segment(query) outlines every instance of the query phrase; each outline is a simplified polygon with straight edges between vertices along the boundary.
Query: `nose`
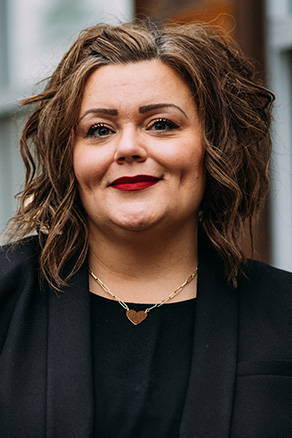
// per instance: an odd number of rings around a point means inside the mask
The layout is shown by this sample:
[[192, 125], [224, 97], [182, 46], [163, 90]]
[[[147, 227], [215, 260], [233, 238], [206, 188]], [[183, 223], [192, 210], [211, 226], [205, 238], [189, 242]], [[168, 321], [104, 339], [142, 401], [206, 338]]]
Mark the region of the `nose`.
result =
[[117, 147], [115, 153], [115, 159], [119, 164], [123, 164], [125, 162], [144, 162], [147, 158], [147, 151], [145, 146], [142, 140], [142, 135], [134, 129], [128, 128], [123, 132], [118, 140]]

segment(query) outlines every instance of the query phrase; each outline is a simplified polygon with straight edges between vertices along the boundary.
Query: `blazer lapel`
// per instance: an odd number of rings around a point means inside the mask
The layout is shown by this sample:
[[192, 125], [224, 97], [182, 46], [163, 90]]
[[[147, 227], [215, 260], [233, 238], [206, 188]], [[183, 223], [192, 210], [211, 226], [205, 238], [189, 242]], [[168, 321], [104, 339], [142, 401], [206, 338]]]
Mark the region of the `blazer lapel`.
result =
[[238, 294], [236, 290], [228, 287], [224, 278], [224, 267], [219, 257], [215, 254], [213, 248], [199, 251], [198, 291], [194, 335], [193, 352], [187, 396], [180, 431], [180, 438], [194, 437], [225, 438], [229, 436], [236, 371], [237, 353], [237, 329], [238, 307]]
[[88, 438], [92, 436], [93, 413], [93, 386], [90, 331], [90, 316], [87, 261], [71, 279], [67, 288], [62, 292], [58, 294], [53, 290], [49, 290], [48, 364], [47, 387], [47, 438]]
[[[180, 431], [180, 438], [227, 438], [230, 432], [237, 354], [237, 333], [238, 293], [227, 286], [223, 274], [224, 270], [220, 260], [212, 251], [203, 249], [199, 254], [198, 291], [192, 361], [187, 394]], [[92, 438], [94, 402], [90, 330], [90, 315], [88, 281], [88, 267], [86, 262], [70, 281], [68, 288], [63, 292], [57, 295], [53, 290], [49, 290], [48, 366], [47, 438]]]

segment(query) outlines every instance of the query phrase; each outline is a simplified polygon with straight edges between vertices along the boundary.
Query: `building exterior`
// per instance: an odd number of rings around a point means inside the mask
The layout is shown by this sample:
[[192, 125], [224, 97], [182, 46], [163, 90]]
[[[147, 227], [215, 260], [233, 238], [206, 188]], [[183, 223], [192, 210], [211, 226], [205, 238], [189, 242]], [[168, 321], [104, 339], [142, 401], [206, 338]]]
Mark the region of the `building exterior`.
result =
[[4, 229], [6, 223], [16, 210], [17, 201], [14, 196], [20, 191], [24, 176], [24, 168], [18, 150], [18, 140], [24, 114], [22, 113], [15, 114], [18, 104], [18, 100], [33, 94], [43, 85], [35, 86], [36, 83], [50, 75], [67, 48], [81, 29], [99, 22], [106, 22], [129, 21], [133, 15], [133, 5], [132, 0], [113, 0], [109, 2], [105, 0], [56, 0], [47, 1], [39, 0], [0, 0], [0, 7], [0, 231]]
[[270, 194], [263, 212], [255, 228], [255, 258], [268, 262], [285, 269], [292, 271], [292, 98], [292, 0], [162, 0], [158, 3], [154, 0], [136, 0], [136, 15], [149, 16], [155, 21], [168, 20], [181, 23], [197, 20], [221, 26], [237, 40], [245, 53], [256, 61], [257, 73], [267, 86], [273, 90], [277, 97], [274, 112], [274, 122], [272, 131], [274, 148], [271, 169], [272, 184]]
[[267, 0], [266, 10], [267, 22], [266, 42], [267, 78], [269, 85], [276, 95], [276, 102], [274, 112], [274, 125], [272, 133], [273, 137], [274, 151], [272, 162], [272, 168], [273, 174], [271, 200], [271, 222], [272, 262], [276, 265], [292, 271], [292, 0]]
[[156, 22], [170, 20], [181, 23], [197, 20], [214, 23], [221, 26], [233, 35], [247, 54], [256, 60], [258, 74], [275, 93], [277, 97], [274, 114], [273, 130], [274, 152], [272, 162], [272, 187], [265, 209], [255, 230], [256, 242], [256, 257], [288, 270], [292, 270], [292, 81], [292, 0], [158, 0], [114, 0], [110, 2], [103, 0], [54, 0], [47, 2], [40, 0], [2, 0], [0, 4], [0, 230], [14, 213], [16, 206], [14, 196], [19, 190], [24, 177], [24, 172], [17, 149], [17, 140], [22, 122], [22, 113], [14, 120], [17, 100], [35, 92], [34, 83], [49, 75], [65, 50], [80, 29], [97, 22], [115, 22], [118, 18], [122, 21], [128, 20], [135, 15], [141, 18], [149, 17]]

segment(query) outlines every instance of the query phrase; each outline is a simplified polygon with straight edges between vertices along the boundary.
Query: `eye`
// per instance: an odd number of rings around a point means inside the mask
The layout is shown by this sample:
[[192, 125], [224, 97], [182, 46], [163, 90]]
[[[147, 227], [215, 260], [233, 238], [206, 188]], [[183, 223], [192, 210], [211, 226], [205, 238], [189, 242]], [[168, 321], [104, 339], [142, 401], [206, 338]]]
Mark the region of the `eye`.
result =
[[114, 131], [105, 125], [101, 123], [97, 123], [90, 127], [87, 133], [86, 134], [86, 138], [98, 138], [105, 137], [113, 133], [114, 133]]
[[160, 119], [154, 120], [148, 129], [149, 130], [160, 132], [169, 132], [175, 129], [177, 129], [180, 127], [169, 119], [161, 118]]

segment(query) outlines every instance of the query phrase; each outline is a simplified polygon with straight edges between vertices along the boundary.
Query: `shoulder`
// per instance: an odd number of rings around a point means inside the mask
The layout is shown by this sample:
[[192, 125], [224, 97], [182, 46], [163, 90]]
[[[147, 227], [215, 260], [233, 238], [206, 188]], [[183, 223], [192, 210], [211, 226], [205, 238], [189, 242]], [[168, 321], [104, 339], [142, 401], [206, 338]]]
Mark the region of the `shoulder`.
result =
[[24, 239], [18, 242], [0, 247], [0, 351], [1, 351], [10, 322], [12, 316], [17, 303], [22, 300], [23, 295], [29, 296], [39, 289], [38, 258], [39, 251], [38, 236], [32, 236]]
[[248, 260], [248, 263], [246, 271], [247, 276], [247, 280], [243, 282], [246, 287], [257, 290], [261, 293], [265, 294], [266, 293], [276, 293], [280, 291], [292, 294], [292, 273], [287, 271], [282, 270], [261, 262], [254, 260]]
[[30, 287], [38, 281], [38, 262], [40, 249], [38, 242], [38, 236], [31, 236], [33, 237], [28, 237], [16, 243], [12, 243], [1, 247], [0, 250], [0, 305], [1, 311], [5, 302], [15, 299], [17, 295], [27, 287]]
[[[0, 273], [1, 283], [3, 286], [3, 282], [8, 281], [11, 275], [25, 277], [31, 271], [36, 269], [36, 267], [40, 250], [38, 240], [38, 236], [32, 236], [21, 240], [21, 241], [11, 243], [7, 245], [0, 247]], [[10, 278], [11, 281], [15, 281], [16, 279]], [[19, 277], [17, 279], [20, 280]]]
[[240, 345], [240, 360], [259, 360], [291, 358], [292, 332], [292, 273], [281, 270], [257, 261], [248, 261], [247, 278], [241, 280], [238, 287], [239, 297], [239, 330], [241, 342]]
[[239, 291], [241, 306], [241, 310], [248, 320], [252, 318], [260, 320], [272, 322], [279, 329], [282, 323], [286, 328], [288, 325], [291, 332], [291, 343], [292, 341], [292, 273], [279, 269], [257, 261], [249, 261], [248, 264], [247, 278], [240, 282], [239, 287]]
[[258, 261], [252, 260], [248, 260], [248, 264], [245, 271], [246, 277], [241, 276], [239, 283], [238, 290], [243, 302], [248, 303], [254, 306], [265, 307], [270, 307], [277, 306], [289, 308], [292, 315], [292, 273], [279, 269]]

